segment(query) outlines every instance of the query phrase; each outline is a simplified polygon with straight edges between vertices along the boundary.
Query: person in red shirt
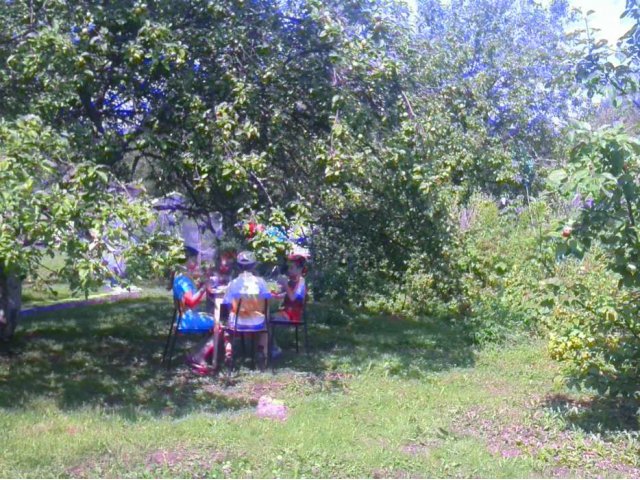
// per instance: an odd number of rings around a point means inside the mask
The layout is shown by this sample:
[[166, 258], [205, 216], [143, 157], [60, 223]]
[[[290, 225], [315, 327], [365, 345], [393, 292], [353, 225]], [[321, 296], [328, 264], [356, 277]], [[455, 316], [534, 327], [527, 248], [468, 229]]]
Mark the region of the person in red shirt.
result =
[[[293, 324], [301, 322], [304, 310], [307, 292], [304, 276], [306, 272], [306, 257], [299, 254], [292, 254], [288, 256], [287, 269], [287, 275], [278, 281], [281, 289], [281, 293], [272, 295], [276, 298], [283, 298], [283, 302], [282, 306], [272, 317], [272, 321], [279, 322], [289, 322]], [[282, 354], [282, 350], [277, 344], [274, 337], [272, 344], [272, 349], [271, 354], [274, 359], [278, 357]]]
[[307, 291], [304, 276], [306, 272], [306, 258], [298, 254], [288, 256], [287, 271], [287, 276], [280, 283], [283, 292], [275, 296], [284, 299], [282, 307], [279, 311], [274, 314], [273, 319], [280, 321], [301, 322], [304, 308]]

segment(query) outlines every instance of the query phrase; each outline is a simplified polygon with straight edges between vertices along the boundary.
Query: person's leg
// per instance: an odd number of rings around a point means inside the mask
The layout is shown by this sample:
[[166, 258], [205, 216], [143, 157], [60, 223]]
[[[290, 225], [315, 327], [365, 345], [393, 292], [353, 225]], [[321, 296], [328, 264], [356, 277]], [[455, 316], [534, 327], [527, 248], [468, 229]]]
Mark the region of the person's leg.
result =
[[258, 334], [257, 345], [260, 350], [261, 348], [263, 352], [267, 352], [268, 336], [267, 332], [261, 332], [259, 333]]
[[192, 349], [190, 354], [187, 358], [188, 363], [198, 365], [205, 365], [207, 356], [212, 345], [213, 345], [211, 337], [208, 337], [201, 341]]
[[268, 332], [261, 332], [256, 334], [257, 336], [257, 350], [256, 354], [257, 364], [258, 368], [262, 370], [266, 367], [267, 352], [268, 344]]
[[230, 373], [233, 368], [233, 345], [234, 335], [233, 331], [225, 331], [223, 335], [224, 341], [224, 361], [227, 368]]
[[[282, 350], [279, 346], [276, 341], [275, 334], [276, 329], [275, 326], [272, 330], [272, 338], [271, 342], [272, 346], [272, 353], [271, 351], [272, 358], [276, 359], [282, 355]], [[283, 322], [292, 322], [288, 315], [286, 311], [283, 310], [279, 310], [272, 315], [272, 321]]]
[[213, 347], [210, 353], [210, 357], [209, 362], [214, 370], [217, 370], [219, 366], [219, 360], [220, 356], [218, 354], [221, 347], [221, 328], [219, 324], [214, 327], [214, 330], [212, 338], [213, 342]]
[[206, 367], [209, 362], [210, 364], [217, 344], [217, 338], [216, 333], [218, 329], [212, 316], [200, 313], [198, 315], [198, 326], [204, 329], [210, 325], [213, 330], [213, 334], [201, 342], [196, 345], [192, 352], [187, 358], [188, 364]]

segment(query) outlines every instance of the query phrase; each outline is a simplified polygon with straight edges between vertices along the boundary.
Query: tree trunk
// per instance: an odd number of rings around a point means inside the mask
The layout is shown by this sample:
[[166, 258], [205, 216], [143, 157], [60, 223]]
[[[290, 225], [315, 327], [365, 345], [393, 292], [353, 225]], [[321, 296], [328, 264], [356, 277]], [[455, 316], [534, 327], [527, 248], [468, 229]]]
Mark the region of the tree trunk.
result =
[[21, 307], [22, 281], [16, 273], [9, 273], [0, 267], [0, 340], [9, 341], [13, 335], [19, 321]]

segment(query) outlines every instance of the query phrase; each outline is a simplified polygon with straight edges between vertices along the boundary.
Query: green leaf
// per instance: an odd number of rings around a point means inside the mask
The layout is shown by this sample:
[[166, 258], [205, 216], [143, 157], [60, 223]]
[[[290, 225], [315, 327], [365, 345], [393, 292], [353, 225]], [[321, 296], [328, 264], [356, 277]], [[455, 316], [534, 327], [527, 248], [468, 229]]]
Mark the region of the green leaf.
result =
[[567, 178], [567, 172], [563, 169], [558, 169], [551, 172], [548, 177], [548, 181], [553, 188], [559, 188]]

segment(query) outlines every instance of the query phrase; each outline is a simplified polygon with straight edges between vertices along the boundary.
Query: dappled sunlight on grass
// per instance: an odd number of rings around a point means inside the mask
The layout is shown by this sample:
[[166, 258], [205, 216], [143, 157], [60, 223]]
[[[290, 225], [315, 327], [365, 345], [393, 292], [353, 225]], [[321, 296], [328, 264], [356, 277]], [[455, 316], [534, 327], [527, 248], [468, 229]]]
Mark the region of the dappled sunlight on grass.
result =
[[[446, 318], [402, 318], [320, 304], [308, 305], [311, 354], [295, 354], [293, 330], [278, 331], [278, 342], [285, 352], [272, 371], [260, 372], [241, 366], [229, 383], [215, 376], [195, 377], [179, 359], [198, 338], [180, 338], [173, 369], [167, 371], [160, 362], [172, 309], [168, 299], [155, 298], [66, 310], [25, 318], [13, 347], [14, 354], [0, 356], [0, 428], [7, 432], [6, 447], [13, 455], [0, 455], [0, 472], [3, 476], [142, 477], [499, 477], [556, 476], [564, 472], [619, 476], [620, 472], [635, 472], [632, 453], [638, 444], [635, 439], [588, 440], [588, 404], [578, 404], [554, 382], [558, 367], [545, 354], [541, 341], [476, 350], [460, 325]], [[283, 402], [287, 409], [286, 421], [258, 418], [254, 413], [259, 399], [266, 395]], [[580, 466], [585, 455], [593, 460], [586, 470]], [[564, 401], [552, 404], [544, 402], [556, 398]], [[607, 464], [600, 450], [613, 460]]]
[[[175, 368], [168, 372], [159, 365], [171, 311], [170, 303], [164, 299], [149, 299], [142, 301], [128, 301], [106, 305], [72, 309], [25, 318], [13, 346], [16, 355], [1, 357], [0, 368], [4, 381], [0, 386], [0, 408], [27, 408], [35, 397], [53, 398], [62, 410], [90, 406], [128, 415], [137, 414], [183, 416], [195, 410], [217, 412], [224, 410], [244, 408], [256, 399], [234, 395], [223, 389], [213, 392], [205, 387], [220, 382], [214, 377], [194, 377], [176, 357]], [[325, 306], [309, 306], [311, 355], [296, 355], [291, 348], [292, 332], [279, 332], [279, 340], [285, 351], [284, 358], [276, 364], [276, 370], [305, 372], [315, 375], [333, 372], [354, 373], [365, 371], [380, 371], [386, 375], [421, 377], [428, 373], [452, 367], [473, 365], [473, 358], [469, 342], [455, 332], [455, 325], [439, 320], [414, 320], [382, 317], [355, 310], [334, 310]], [[194, 340], [181, 338], [178, 345], [184, 351]], [[255, 382], [249, 375], [245, 380]]]
[[0, 364], [6, 379], [0, 386], [0, 406], [7, 408], [28, 408], [30, 401], [39, 396], [54, 398], [61, 409], [71, 409], [90, 406], [118, 412], [128, 415], [142, 407], [146, 414], [184, 415], [195, 409], [215, 411], [242, 408], [246, 403], [220, 395], [204, 395], [200, 379], [191, 377], [183, 366], [168, 372], [160, 366], [160, 358], [171, 309], [164, 300], [148, 300], [143, 303], [127, 302], [97, 307], [73, 309], [25, 319], [13, 348], [16, 353], [10, 357], [3, 356]]
[[[473, 365], [474, 359], [471, 341], [454, 321], [447, 319], [411, 319], [376, 315], [364, 311], [310, 305], [309, 310], [311, 321], [310, 333], [311, 355], [307, 358], [287, 354], [278, 364], [306, 369], [310, 371], [338, 371], [357, 372], [379, 370], [388, 375], [408, 376], [417, 378], [454, 367], [468, 367]], [[289, 342], [279, 340], [283, 345]]]

